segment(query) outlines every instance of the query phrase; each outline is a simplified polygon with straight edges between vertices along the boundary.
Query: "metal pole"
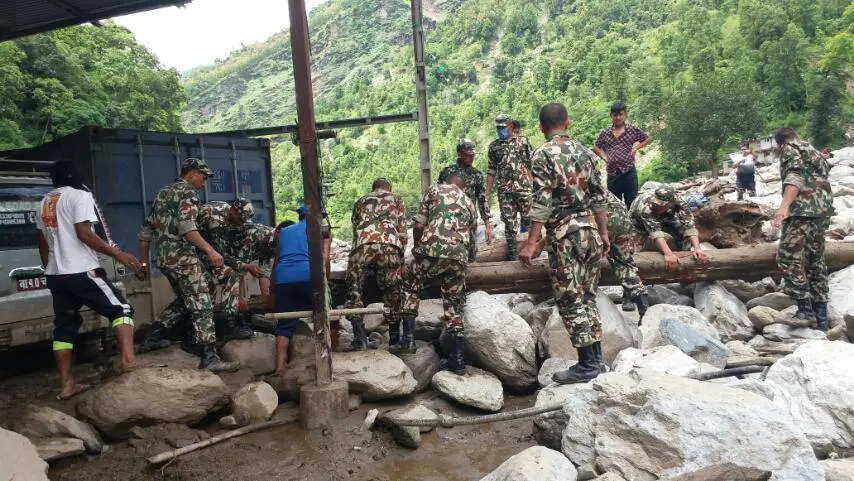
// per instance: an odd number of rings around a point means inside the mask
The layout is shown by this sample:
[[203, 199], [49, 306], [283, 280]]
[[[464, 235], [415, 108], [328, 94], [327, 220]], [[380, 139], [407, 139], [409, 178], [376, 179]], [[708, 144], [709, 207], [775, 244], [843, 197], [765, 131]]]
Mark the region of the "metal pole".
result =
[[[352, 315], [383, 314], [387, 313], [385, 307], [376, 307], [372, 308], [355, 308], [333, 309], [328, 311], [328, 315], [338, 317]], [[268, 313], [263, 316], [267, 319], [272, 320], [298, 319], [308, 317], [312, 315], [313, 311], [292, 311], [288, 312]]]
[[427, 110], [426, 76], [424, 58], [424, 38], [422, 10], [421, 0], [411, 0], [411, 12], [413, 31], [413, 43], [415, 59], [415, 78], [419, 128], [420, 165], [421, 171], [421, 190], [423, 194], [431, 184], [431, 165], [429, 135], [429, 126]]
[[294, 72], [299, 142], [302, 160], [302, 169], [304, 188], [304, 196], [308, 209], [306, 215], [314, 314], [313, 318], [317, 385], [325, 385], [331, 383], [331, 344], [325, 269], [325, 263], [323, 258], [321, 225], [322, 221], [318, 156], [310, 61], [310, 44], [306, 8], [303, 0], [288, 0], [290, 20], [290, 31]]

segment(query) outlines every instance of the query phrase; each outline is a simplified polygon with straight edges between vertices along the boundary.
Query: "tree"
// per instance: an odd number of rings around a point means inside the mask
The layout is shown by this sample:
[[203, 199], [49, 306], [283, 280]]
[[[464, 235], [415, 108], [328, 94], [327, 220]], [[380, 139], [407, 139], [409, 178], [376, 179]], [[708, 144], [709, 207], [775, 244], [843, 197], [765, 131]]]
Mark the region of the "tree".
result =
[[671, 94], [664, 107], [664, 116], [666, 125], [661, 134], [662, 146], [669, 157], [686, 161], [694, 165], [700, 159], [710, 159], [713, 175], [718, 176], [718, 150], [734, 137], [744, 138], [758, 134], [764, 123], [763, 107], [760, 93], [753, 84], [746, 81], [736, 71], [724, 73], [713, 73], [696, 78], [694, 82]]

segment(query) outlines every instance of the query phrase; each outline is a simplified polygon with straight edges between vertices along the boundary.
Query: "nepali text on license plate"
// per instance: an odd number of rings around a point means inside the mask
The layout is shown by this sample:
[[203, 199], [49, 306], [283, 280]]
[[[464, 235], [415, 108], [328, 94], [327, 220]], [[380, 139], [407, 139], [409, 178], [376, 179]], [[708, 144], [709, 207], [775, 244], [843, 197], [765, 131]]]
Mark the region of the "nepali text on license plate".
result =
[[17, 291], [27, 291], [38, 290], [47, 288], [47, 283], [45, 276], [33, 278], [17, 280]]

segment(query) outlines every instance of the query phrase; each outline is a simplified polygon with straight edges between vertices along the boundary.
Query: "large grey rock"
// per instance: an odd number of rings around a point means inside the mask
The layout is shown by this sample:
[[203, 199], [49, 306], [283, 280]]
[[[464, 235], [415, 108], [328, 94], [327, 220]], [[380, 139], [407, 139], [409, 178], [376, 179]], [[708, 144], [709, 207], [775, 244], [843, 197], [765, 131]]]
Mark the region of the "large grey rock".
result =
[[727, 347], [719, 341], [677, 320], [664, 319], [660, 326], [662, 337], [667, 344], [675, 346], [695, 360], [702, 363], [707, 363], [720, 369], [725, 367], [729, 351]]
[[793, 353], [797, 348], [810, 341], [803, 339], [791, 339], [783, 341], [773, 341], [761, 335], [757, 335], [748, 342], [748, 346], [757, 351], [761, 354], [784, 355]]
[[835, 310], [841, 315], [854, 314], [854, 295], [852, 295], [852, 286], [854, 286], [854, 265], [853, 265], [839, 271], [830, 274], [828, 282], [829, 288], [829, 307]]
[[560, 452], [541, 446], [533, 446], [511, 457], [479, 481], [576, 481], [577, 477], [576, 467]]
[[[369, 314], [363, 316], [363, 321], [364, 321], [367, 332], [373, 332], [377, 330], [384, 322], [384, 318], [383, 314]], [[383, 302], [373, 303], [367, 305], [366, 307], [371, 308], [383, 307]]]
[[439, 371], [433, 376], [432, 385], [436, 390], [455, 401], [468, 406], [491, 412], [499, 412], [503, 406], [503, 390], [501, 382], [495, 375], [486, 371], [469, 366], [464, 375], [459, 375], [446, 371]]
[[784, 322], [789, 316], [786, 315], [767, 306], [755, 306], [748, 310], [748, 317], [752, 324], [755, 330], [761, 332], [766, 326], [777, 323]]
[[646, 286], [650, 305], [664, 304], [675, 305], [694, 306], [693, 298], [677, 292], [667, 287], [659, 285]]
[[48, 465], [40, 456], [32, 442], [22, 435], [0, 428], [0, 479], [12, 481], [49, 481], [47, 475]]
[[421, 341], [416, 341], [416, 352], [411, 354], [402, 354], [399, 356], [410, 370], [417, 383], [416, 392], [422, 392], [429, 387], [434, 374], [439, 371], [441, 359], [432, 345]]
[[51, 438], [40, 438], [32, 439], [34, 445], [40, 456], [44, 461], [51, 462], [66, 458], [78, 456], [84, 454], [86, 451], [84, 444], [80, 439], [67, 437], [55, 437]]
[[749, 319], [747, 310], [742, 302], [717, 282], [697, 282], [694, 299], [698, 310], [706, 316], [708, 320], [718, 331], [721, 341], [726, 342], [733, 340], [749, 340], [754, 334], [753, 325]]
[[421, 440], [421, 433], [431, 431], [432, 427], [424, 427], [406, 426], [399, 423], [400, 421], [409, 420], [435, 419], [437, 416], [432, 410], [420, 404], [413, 404], [402, 408], [396, 409], [382, 415], [379, 420], [380, 424], [387, 426], [391, 429], [393, 437], [398, 444], [411, 449], [416, 449], [420, 446]]
[[651, 481], [659, 479], [709, 479], [703, 473], [732, 472], [731, 465], [749, 470], [769, 471], [773, 481], [823, 479], [824, 473], [799, 427], [770, 400], [746, 391], [732, 389], [719, 385], [642, 370], [629, 375], [611, 373], [602, 375], [587, 385], [585, 394], [567, 398], [564, 409], [568, 419], [562, 440], [562, 451], [576, 465], [593, 465], [605, 472], [613, 472], [633, 481]]
[[690, 376], [700, 373], [700, 363], [690, 357], [675, 346], [668, 345], [656, 347], [648, 350], [643, 350], [631, 348], [625, 350], [620, 353], [615, 361], [613, 371], [622, 374], [627, 374], [638, 369], [648, 369], [676, 376]]
[[554, 312], [556, 312], [556, 308], [553, 302], [545, 302], [536, 306], [528, 315], [523, 317], [528, 324], [529, 324], [536, 339], [539, 339], [541, 334]]
[[168, 423], [188, 424], [200, 421], [204, 416], [225, 406], [229, 399], [229, 390], [221, 378], [208, 370], [161, 368], [141, 368], [114, 379], [84, 394], [77, 406], [77, 414], [84, 420], [92, 424], [104, 435], [113, 438], [126, 438], [131, 427]]
[[248, 384], [239, 390], [231, 397], [232, 409], [233, 415], [237, 418], [248, 419], [250, 423], [268, 421], [277, 409], [279, 400], [277, 392], [266, 382], [259, 381]]
[[524, 319], [533, 311], [535, 307], [533, 303], [529, 301], [524, 301], [512, 307], [511, 306], [511, 310], [514, 314], [518, 315]]
[[615, 473], [606, 473], [602, 475], [595, 478], [594, 481], [627, 481], [623, 477]]
[[724, 280], [718, 281], [726, 290], [734, 295], [743, 302], [747, 302], [751, 300], [776, 291], [778, 287], [770, 276], [759, 281], [753, 282], [749, 282], [741, 280]]
[[419, 340], [430, 342], [439, 338], [444, 326], [444, 311], [441, 299], [426, 299], [420, 301], [416, 323], [415, 337]]
[[16, 409], [9, 417], [9, 429], [31, 438], [75, 438], [82, 441], [87, 451], [92, 454], [100, 454], [103, 449], [104, 443], [97, 431], [92, 426], [64, 413], [48, 407], [29, 404]]
[[[561, 442], [562, 434], [566, 426], [568, 418], [562, 409], [537, 415], [533, 419], [533, 432], [535, 440], [542, 445], [557, 450], [561, 449]], [[557, 404], [562, 404], [572, 397], [593, 395], [588, 384], [561, 385], [554, 382], [536, 393], [535, 407], [540, 407]]]
[[850, 450], [854, 445], [854, 398], [851, 394], [854, 390], [854, 345], [840, 341], [809, 341], [795, 351], [777, 362], [769, 369], [766, 380], [774, 384], [777, 391], [775, 402], [794, 419], [803, 431], [817, 453], [825, 454], [838, 450]]
[[614, 303], [622, 303], [623, 291], [622, 287], [618, 285], [619, 286], [600, 286], [598, 289], [599, 292], [605, 295]]
[[763, 306], [768, 307], [777, 311], [782, 311], [791, 306], [796, 304], [794, 300], [787, 295], [781, 292], [773, 292], [751, 300], [747, 302], [745, 306], [748, 310], [758, 306]]
[[782, 324], [771, 324], [764, 327], [762, 334], [765, 338], [774, 341], [785, 341], [793, 339], [822, 340], [827, 340], [826, 334], [820, 331], [804, 327], [799, 327]]
[[465, 309], [465, 351], [477, 365], [493, 373], [509, 388], [518, 392], [528, 392], [537, 387], [536, 344], [531, 328], [523, 319], [509, 310], [505, 304], [482, 291], [469, 294]]
[[701, 312], [691, 306], [680, 306], [664, 304], [660, 304], [650, 307], [645, 315], [640, 329], [641, 339], [639, 348], [647, 349], [667, 344], [661, 334], [661, 324], [664, 319], [677, 320], [716, 340], [721, 340], [717, 331]]
[[745, 377], [744, 379], [730, 378], [726, 380], [725, 385], [732, 388], [749, 391], [773, 401], [776, 395], [774, 387], [771, 383], [752, 377]]
[[825, 469], [826, 481], [854, 481], [854, 458], [847, 458], [843, 459], [825, 460], [820, 462]]
[[725, 344], [730, 351], [730, 356], [735, 357], [740, 357], [744, 358], [751, 357], [757, 357], [758, 355], [757, 351], [742, 341], [731, 341]]
[[259, 375], [275, 371], [275, 338], [273, 335], [264, 333], [257, 333], [252, 338], [245, 340], [232, 340], [227, 342], [222, 348], [221, 353], [224, 359], [230, 361], [236, 361], [240, 362], [241, 368], [248, 369], [255, 375]]
[[552, 376], [557, 372], [566, 370], [578, 362], [576, 360], [557, 358], [547, 358], [540, 368], [538, 375], [538, 382], [540, 387], [543, 388], [553, 383]]
[[332, 359], [333, 377], [339, 380], [347, 381], [351, 393], [360, 393], [364, 401], [368, 401], [406, 396], [414, 392], [417, 384], [410, 370], [401, 359], [383, 350], [367, 350], [367, 351], [343, 353], [334, 353]]

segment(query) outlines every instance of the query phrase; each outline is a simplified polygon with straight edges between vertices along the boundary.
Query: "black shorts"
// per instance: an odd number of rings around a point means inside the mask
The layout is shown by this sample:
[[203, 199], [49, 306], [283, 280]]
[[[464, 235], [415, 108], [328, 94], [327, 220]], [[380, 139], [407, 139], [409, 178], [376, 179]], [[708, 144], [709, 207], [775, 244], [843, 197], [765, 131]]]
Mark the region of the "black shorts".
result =
[[[304, 282], [306, 283], [275, 284], [275, 293], [274, 312], [280, 312], [309, 311], [313, 309], [312, 298], [311, 282]], [[275, 335], [291, 338], [295, 329], [298, 324], [298, 319], [287, 319], [283, 320], [279, 320], [274, 331]]]
[[110, 320], [113, 328], [123, 323], [133, 326], [133, 309], [123, 295], [107, 278], [104, 270], [100, 268], [87, 272], [72, 274], [46, 276], [48, 287], [53, 297], [54, 321], [54, 350], [71, 349], [77, 338], [82, 321], [79, 310], [84, 305]]

